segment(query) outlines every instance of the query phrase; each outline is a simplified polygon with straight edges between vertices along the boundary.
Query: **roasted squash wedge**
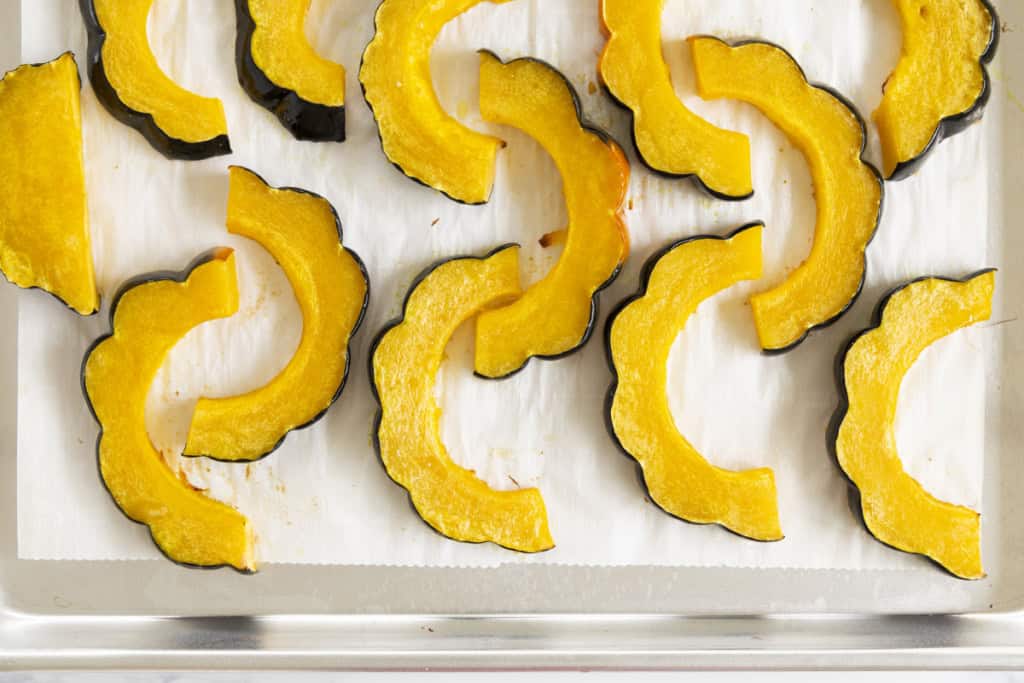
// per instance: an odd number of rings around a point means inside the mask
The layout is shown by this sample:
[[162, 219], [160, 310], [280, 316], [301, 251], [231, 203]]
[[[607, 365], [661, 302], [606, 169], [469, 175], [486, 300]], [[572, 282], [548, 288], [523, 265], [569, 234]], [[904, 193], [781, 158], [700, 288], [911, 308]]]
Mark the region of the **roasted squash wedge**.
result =
[[663, 56], [661, 38], [661, 17], [665, 0], [601, 0], [601, 21], [607, 40], [599, 61], [598, 75], [615, 100], [631, 112], [633, 139], [640, 158], [651, 170], [667, 176], [692, 178], [701, 188], [720, 199], [741, 200], [753, 195], [750, 144], [746, 135], [717, 127], [694, 113], [683, 104], [674, 91], [668, 66]]
[[239, 82], [251, 99], [273, 113], [293, 136], [299, 140], [340, 142], [345, 140], [345, 91], [346, 73], [344, 67], [319, 56], [306, 38], [305, 23], [311, 0], [235, 0], [237, 29], [236, 62]]
[[97, 98], [110, 114], [123, 123], [139, 131], [156, 150], [171, 159], [197, 160], [231, 153], [224, 108], [220, 100], [201, 96], [184, 89], [173, 81], [160, 69], [151, 50], [147, 34], [147, 22], [153, 0], [79, 0], [89, 38], [88, 69], [91, 83]]
[[203, 322], [235, 314], [239, 305], [233, 252], [223, 247], [201, 257], [182, 274], [160, 273], [131, 281], [116, 298], [112, 309], [110, 334], [98, 340], [84, 356], [82, 382], [86, 400], [101, 428], [97, 449], [102, 480], [119, 508], [131, 519], [147, 525], [158, 548], [170, 559], [181, 564], [209, 567], [227, 565], [242, 571], [254, 571], [253, 538], [248, 522], [238, 511], [199, 492], [173, 473], [148, 438], [145, 420], [145, 407], [148, 390], [167, 353], [190, 330]]
[[580, 348], [588, 340], [597, 316], [597, 293], [614, 279], [629, 251], [628, 234], [620, 213], [629, 182], [629, 165], [624, 153], [610, 137], [582, 121], [579, 100], [569, 82], [551, 66], [529, 58], [503, 63], [491, 53], [481, 52], [480, 107], [484, 119], [518, 128], [537, 140], [552, 157], [562, 177], [569, 220], [563, 250], [556, 266], [541, 280], [527, 289], [521, 298], [507, 306], [482, 312], [476, 326], [475, 370], [479, 375], [491, 378], [507, 376], [522, 368], [531, 356], [551, 358], [563, 356]]
[[[481, 204], [488, 200], [492, 189], [497, 151], [505, 144], [499, 139], [470, 130], [444, 111], [434, 91], [430, 71], [430, 50], [443, 26], [483, 0], [382, 0], [375, 15], [375, 35], [364, 52], [359, 77], [365, 98], [376, 120], [383, 150], [388, 159], [407, 176], [439, 191], [456, 201], [468, 204]], [[496, 4], [509, 0], [489, 0]]]
[[502, 247], [483, 259], [463, 257], [444, 261], [423, 273], [410, 290], [400, 319], [384, 329], [374, 343], [370, 356], [371, 385], [381, 408], [376, 418], [375, 444], [388, 475], [408, 492], [413, 505], [424, 521], [445, 536], [462, 542], [490, 542], [522, 552], [537, 552], [553, 547], [543, 500], [537, 488], [497, 491], [451, 460], [440, 438], [439, 411], [433, 389], [449, 338], [461, 324], [488, 307], [498, 305], [520, 295], [517, 245]]
[[643, 270], [640, 293], [624, 302], [609, 318], [605, 343], [614, 379], [608, 394], [606, 415], [610, 434], [624, 452], [638, 462], [652, 502], [670, 514], [692, 523], [718, 524], [747, 538], [765, 541], [782, 539], [773, 472], [766, 468], [737, 472], [718, 468], [706, 461], [677, 430], [667, 399], [667, 365], [671, 347], [687, 321], [702, 301], [737, 282], [761, 277], [762, 266], [761, 247], [762, 224], [749, 224], [725, 239], [705, 236], [684, 240], [671, 245], [652, 256]]
[[39, 65], [25, 65], [6, 74], [0, 82], [0, 173], [5, 189], [0, 195], [0, 271], [11, 283], [24, 288], [38, 287], [52, 294], [80, 315], [92, 314], [98, 309], [99, 299], [96, 288], [89, 231], [83, 161], [79, 77], [74, 55], [66, 53], [53, 61]]
[[340, 395], [348, 375], [350, 339], [360, 324], [368, 302], [369, 280], [359, 256], [342, 245], [341, 223], [332, 205], [323, 197], [295, 188], [275, 189], [247, 168], [231, 167], [227, 219], [229, 232], [247, 237], [261, 244], [276, 259], [290, 281], [304, 318], [300, 344], [286, 367], [266, 385], [244, 394], [227, 398], [201, 398], [196, 405], [183, 455], [231, 461], [252, 461], [268, 455], [279, 446], [289, 431], [308, 426], [320, 418]]
[[994, 8], [988, 0], [893, 0], [901, 19], [903, 34], [902, 54], [895, 69], [886, 81], [882, 102], [874, 114], [883, 152], [883, 169], [886, 177], [894, 181], [913, 175], [928, 154], [943, 140], [961, 132], [980, 119], [991, 94], [991, 86], [986, 66], [995, 56], [999, 33], [999, 22]]
[[928, 556], [958, 578], [983, 579], [980, 539], [980, 517], [977, 511], [935, 499], [903, 469], [896, 451], [895, 422], [898, 396], [902, 380], [921, 353], [931, 344], [957, 330], [990, 318], [996, 273], [987, 270], [961, 281], [932, 277], [916, 280], [899, 288], [883, 299], [876, 312], [874, 325], [858, 335], [840, 352], [836, 367], [841, 400], [833, 420], [829, 442], [840, 467], [859, 492], [861, 513], [868, 531], [881, 542], [903, 551]]
[[866, 135], [864, 124], [854, 108], [836, 92], [809, 83], [798, 64], [781, 47], [756, 41], [732, 47], [716, 38], [691, 38], [699, 94], [706, 99], [729, 98], [751, 103], [785, 133], [805, 156], [813, 179], [817, 210], [814, 242], [809, 257], [778, 286], [752, 297], [751, 306], [762, 349], [768, 352], [785, 352], [800, 343], [810, 330], [832, 323], [848, 309], [860, 292], [865, 275], [865, 252], [880, 220], [883, 198], [883, 184], [879, 172], [863, 158]]

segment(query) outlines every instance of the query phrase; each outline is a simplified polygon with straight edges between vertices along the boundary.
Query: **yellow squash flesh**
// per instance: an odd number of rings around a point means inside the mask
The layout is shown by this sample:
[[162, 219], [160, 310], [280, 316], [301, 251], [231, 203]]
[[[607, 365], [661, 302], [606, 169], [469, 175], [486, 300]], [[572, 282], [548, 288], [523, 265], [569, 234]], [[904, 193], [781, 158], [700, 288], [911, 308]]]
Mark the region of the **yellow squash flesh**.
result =
[[[460, 202], [478, 204], [488, 201], [493, 183], [496, 153], [503, 144], [499, 139], [470, 130], [444, 111], [434, 91], [430, 70], [430, 50], [443, 26], [464, 12], [479, 4], [483, 0], [383, 0], [376, 13], [374, 37], [365, 50], [359, 76], [366, 99], [374, 114], [385, 155], [407, 175]], [[509, 0], [489, 0], [495, 4]]]
[[412, 503], [423, 520], [442, 534], [458, 541], [479, 542], [490, 541], [511, 549], [534, 553], [553, 547], [543, 500], [537, 488], [502, 491], [494, 490], [468, 470], [453, 462], [442, 443], [439, 428], [440, 409], [435, 401], [434, 386], [447, 344], [457, 327], [482, 311], [519, 295], [518, 248], [511, 245], [483, 259], [463, 258], [447, 261], [428, 272], [412, 289], [405, 304], [403, 318], [379, 337], [371, 356], [371, 377], [381, 408], [376, 434], [380, 457], [390, 477], [409, 492]]
[[701, 302], [735, 283], [760, 277], [762, 269], [761, 248], [761, 224], [741, 230], [726, 240], [711, 237], [685, 240], [657, 256], [640, 296], [630, 301], [610, 319], [607, 339], [609, 355], [617, 378], [610, 397], [609, 423], [620, 446], [640, 464], [651, 499], [666, 512], [690, 522], [719, 524], [740, 535], [757, 540], [777, 540], [782, 538], [773, 472], [766, 468], [736, 472], [712, 466], [677, 430], [667, 399], [667, 366], [671, 347]]
[[305, 22], [311, 0], [247, 0], [249, 13], [255, 26], [251, 42], [251, 53], [254, 62], [270, 81], [279, 87], [295, 92], [300, 98], [308, 102], [334, 107], [344, 106], [346, 73], [343, 65], [324, 59], [314, 50], [306, 37]]
[[67, 53], [50, 62], [37, 66], [26, 65], [6, 74], [0, 82], [0, 185], [4, 188], [0, 196], [0, 272], [19, 288], [39, 287], [57, 297], [78, 313], [88, 316], [100, 307], [96, 288], [89, 231], [83, 163], [79, 76], [74, 56]]
[[997, 28], [994, 14], [982, 0], [892, 0], [901, 18], [903, 34], [902, 54], [896, 68], [886, 81], [882, 102], [874, 115], [883, 149], [883, 170], [887, 178], [894, 176], [901, 165], [911, 163], [927, 152], [943, 133], [940, 129], [948, 117], [969, 116], [987, 95], [988, 83], [983, 64], [989, 59]]
[[963, 282], [931, 278], [916, 281], [896, 291], [885, 303], [879, 325], [859, 336], [847, 350], [841, 367], [847, 405], [836, 433], [835, 454], [841, 467], [859, 491], [864, 521], [870, 532], [883, 543], [908, 552], [926, 555], [960, 578], [973, 579], [985, 577], [981, 562], [980, 517], [974, 510], [935, 499], [903, 469], [896, 449], [895, 424], [898, 395], [903, 378], [927, 346], [959, 329], [989, 318], [995, 283], [995, 272], [988, 271]]
[[706, 99], [729, 98], [752, 104], [786, 134], [805, 156], [813, 179], [817, 210], [814, 241], [809, 257], [778, 286], [752, 297], [751, 306], [761, 346], [767, 351], [784, 351], [799, 343], [811, 329], [828, 324], [843, 314], [859, 293], [865, 273], [865, 251], [879, 220], [883, 195], [882, 182], [875, 169], [861, 158], [865, 140], [864, 125], [852, 107], [828, 90], [809, 84], [797, 63], [782, 49], [766, 43], [749, 43], [734, 48], [715, 38], [692, 38], [691, 43], [700, 95]]
[[227, 124], [224, 109], [220, 100], [201, 96], [182, 88], [167, 76], [160, 68], [151, 50], [147, 34], [148, 17], [154, 0], [91, 0], [101, 28], [106, 35], [101, 54], [106, 77], [119, 99], [130, 109], [152, 116], [157, 127], [170, 138], [188, 143], [199, 143], [227, 135]]
[[111, 335], [100, 340], [87, 354], [83, 369], [83, 384], [88, 401], [101, 428], [98, 450], [101, 478], [118, 506], [131, 519], [147, 525], [159, 549], [176, 562], [200, 566], [229, 566], [246, 571], [255, 569], [252, 535], [247, 520], [237, 511], [200, 493], [172, 472], [151, 442], [146, 431], [145, 409], [148, 390], [167, 353], [186, 333], [203, 322], [235, 314], [239, 305], [233, 253], [228, 249], [220, 249], [192, 269], [184, 282], [166, 279], [145, 281], [126, 290], [115, 303]]
[[286, 367], [266, 385], [250, 392], [229, 398], [200, 398], [193, 416], [184, 455], [204, 455], [220, 460], [255, 460], [273, 451], [289, 431], [308, 424], [323, 414], [341, 391], [349, 366], [348, 341], [362, 317], [369, 287], [360, 261], [342, 245], [337, 217], [328, 200], [302, 191], [270, 188], [259, 176], [241, 167], [231, 167], [227, 223], [230, 232], [257, 241], [274, 257], [289, 279], [303, 315], [303, 331], [298, 348]]
[[527, 289], [521, 298], [507, 306], [483, 312], [477, 320], [475, 370], [484, 377], [502, 377], [517, 371], [533, 356], [556, 357], [579, 348], [587, 339], [594, 321], [594, 296], [616, 275], [629, 250], [628, 234], [620, 212], [629, 181], [629, 165], [624, 154], [615, 142], [581, 122], [574, 93], [564, 78], [550, 66], [536, 60], [522, 59], [504, 63], [486, 51], [481, 54], [480, 87], [480, 109], [486, 120], [517, 127], [539, 142], [552, 157], [562, 177], [569, 220], [563, 250], [558, 262], [544, 278]]
[[608, 38], [599, 62], [599, 75], [611, 94], [632, 112], [634, 140], [641, 158], [655, 171], [676, 176], [696, 176], [705, 187], [718, 196], [733, 199], [745, 198], [753, 194], [749, 139], [743, 134], [719, 128], [690, 111], [676, 95], [661, 44], [661, 17], [665, 0], [601, 0], [601, 14], [604, 30]]

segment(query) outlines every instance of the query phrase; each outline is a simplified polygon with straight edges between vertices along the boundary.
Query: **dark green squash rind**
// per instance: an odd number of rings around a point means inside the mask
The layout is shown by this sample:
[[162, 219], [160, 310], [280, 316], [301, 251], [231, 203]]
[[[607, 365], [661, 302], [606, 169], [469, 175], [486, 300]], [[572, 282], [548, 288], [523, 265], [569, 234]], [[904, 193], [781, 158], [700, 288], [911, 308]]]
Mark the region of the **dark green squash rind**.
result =
[[[83, 313], [77, 310], [57, 294], [46, 289], [40, 285], [22, 286], [15, 283], [8, 279], [6, 274], [0, 268], [0, 276], [6, 282], [14, 286], [23, 291], [30, 291], [37, 290], [46, 294], [55, 299], [71, 312], [81, 317], [91, 317], [99, 312], [99, 306], [88, 313]], [[31, 67], [35, 68], [45, 66], [57, 61], [69, 54], [76, 67], [77, 74], [77, 61], [73, 51], [68, 50], [62, 53], [55, 58], [46, 62], [22, 64], [4, 73], [0, 80], [4, 79], [18, 70], [24, 67]], [[79, 88], [81, 89], [82, 82], [80, 74], [78, 74]], [[97, 303], [101, 303], [100, 297], [97, 295]]]
[[971, 273], [961, 278], [954, 278], [942, 276], [922, 276], [899, 285], [884, 294], [875, 309], [868, 327], [853, 334], [840, 348], [835, 358], [833, 368], [838, 397], [838, 405], [830, 419], [826, 432], [826, 449], [848, 485], [848, 493], [851, 510], [869, 535], [880, 543], [897, 551], [912, 555], [918, 555], [935, 565], [954, 578], [966, 581], [973, 581], [979, 579], [969, 579], [952, 574], [941, 563], [922, 553], [916, 553], [893, 546], [874, 535], [864, 518], [859, 487], [841, 465], [837, 445], [839, 431], [849, 409], [849, 397], [845, 380], [845, 360], [850, 350], [861, 337], [879, 328], [882, 324], [885, 309], [893, 296], [910, 286], [923, 281], [934, 280], [956, 283], [965, 283], [981, 275], [991, 272], [996, 272], [996, 268], [986, 268]]
[[363, 302], [357, 319], [350, 333], [347, 347], [346, 362], [341, 380], [335, 392], [325, 407], [308, 421], [285, 432], [273, 447], [260, 455], [247, 459], [230, 459], [218, 458], [210, 454], [182, 452], [182, 456], [192, 458], [204, 457], [218, 462], [239, 463], [249, 463], [261, 460], [278, 450], [291, 432], [304, 429], [313, 425], [325, 416], [328, 411], [340, 397], [347, 383], [351, 362], [353, 340], [364, 320], [369, 303], [371, 285], [369, 275], [364, 263], [357, 253], [343, 244], [343, 224], [333, 204], [321, 195], [304, 189], [292, 187], [273, 187], [264, 178], [247, 167], [238, 166], [256, 177], [269, 188], [303, 194], [325, 201], [330, 208], [335, 220], [339, 243], [352, 258], [360, 270], [366, 286]]
[[440, 260], [420, 272], [411, 283], [402, 304], [400, 315], [385, 324], [372, 341], [369, 351], [367, 364], [372, 397], [377, 404], [371, 434], [374, 451], [386, 474], [394, 483], [407, 491], [409, 504], [417, 516], [427, 527], [440, 536], [448, 540], [475, 545], [490, 543], [509, 550], [527, 555], [535, 555], [541, 552], [545, 552], [551, 548], [536, 552], [529, 552], [502, 545], [494, 540], [480, 541], [470, 541], [455, 539], [444, 534], [430, 524], [420, 513], [407, 489], [390, 475], [384, 462], [380, 446], [379, 431], [383, 416], [383, 409], [376, 382], [373, 361], [378, 346], [387, 333], [404, 322], [409, 299], [420, 284], [436, 270], [442, 266], [453, 261], [470, 260], [484, 261], [505, 249], [521, 246], [516, 243], [504, 243], [482, 256], [466, 255], [456, 256]]
[[152, 115], [134, 110], [124, 103], [107, 78], [102, 59], [102, 50], [106, 37], [95, 11], [93, 0], [79, 0], [80, 9], [88, 34], [88, 69], [90, 81], [98, 100], [114, 118], [142, 134], [152, 147], [169, 159], [176, 160], [200, 160], [232, 153], [228, 135], [220, 135], [209, 140], [198, 142], [188, 142], [168, 136], [156, 123]]
[[100, 448], [103, 435], [103, 426], [96, 413], [86, 386], [86, 366], [93, 351], [102, 343], [114, 335], [114, 317], [121, 298], [131, 289], [151, 282], [162, 281], [185, 282], [196, 268], [216, 259], [220, 248], [213, 248], [196, 257], [185, 269], [178, 271], [157, 271], [133, 277], [123, 282], [112, 300], [109, 313], [110, 327], [111, 331], [95, 339], [85, 351], [79, 374], [81, 391], [90, 414], [99, 426], [95, 449], [98, 475], [101, 484], [110, 496], [119, 512], [132, 522], [146, 527], [155, 546], [162, 555], [175, 564], [186, 568], [209, 570], [228, 568], [245, 575], [255, 574], [256, 570], [240, 569], [228, 563], [217, 565], [201, 565], [180, 561], [173, 558], [161, 547], [147, 524], [133, 519], [122, 509], [103, 478], [100, 457]]
[[941, 142], [963, 132], [976, 122], [980, 121], [991, 96], [991, 77], [987, 68], [994, 58], [998, 49], [1000, 34], [1000, 19], [990, 0], [978, 0], [985, 6], [991, 17], [991, 31], [989, 45], [978, 61], [983, 75], [983, 89], [975, 101], [966, 111], [946, 117], [940, 120], [930, 140], [921, 153], [911, 159], [899, 162], [887, 181], [897, 181], [907, 179], [916, 173]]
[[[556, 361], [573, 354], [582, 349], [592, 336], [599, 314], [599, 294], [616, 280], [624, 263], [620, 262], [618, 267], [614, 270], [607, 280], [597, 287], [591, 297], [590, 317], [583, 335], [580, 340], [574, 347], [558, 354], [530, 356], [517, 368], [503, 375], [492, 377], [486, 376], [474, 371], [474, 375], [481, 379], [492, 380], [499, 380], [511, 378], [526, 368], [532, 358], [548, 361]], [[516, 58], [507, 62], [490, 50], [482, 49], [477, 52], [488, 54], [503, 64], [510, 64], [520, 61], [537, 63], [551, 70], [563, 80], [571, 96], [576, 112], [576, 116], [583, 130], [598, 137], [605, 144], [614, 145], [625, 154], [617, 140], [606, 131], [588, 120], [585, 115], [580, 97], [569, 79], [562, 72], [546, 61], [531, 57]]]
[[295, 91], [278, 86], [256, 65], [251, 52], [251, 42], [256, 26], [248, 7], [248, 0], [235, 0], [237, 32], [236, 43], [236, 66], [239, 83], [252, 100], [274, 114], [282, 124], [297, 140], [319, 142], [342, 142], [346, 139], [344, 106], [331, 106], [303, 100]]
[[840, 319], [855, 304], [863, 290], [867, 272], [867, 250], [876, 235], [882, 219], [885, 203], [885, 181], [880, 171], [866, 158], [868, 134], [867, 124], [853, 103], [840, 92], [829, 86], [813, 82], [808, 79], [803, 68], [791, 53], [780, 45], [768, 41], [758, 40], [744, 40], [730, 43], [714, 36], [700, 36], [716, 40], [734, 48], [750, 44], [758, 44], [770, 46], [783, 52], [797, 68], [803, 79], [810, 87], [827, 93], [847, 108], [859, 123], [862, 133], [862, 144], [859, 155], [859, 161], [876, 177], [880, 190], [880, 197], [878, 211], [873, 231], [868, 239], [861, 257], [864, 263], [860, 284], [845, 306], [830, 318], [809, 328], [795, 341], [784, 347], [769, 349], [762, 349], [762, 353], [769, 356], [780, 355], [793, 350], [801, 344], [814, 332], [828, 327]]
[[653, 271], [663, 257], [680, 247], [693, 242], [705, 240], [727, 241], [747, 230], [764, 226], [763, 222], [755, 221], [743, 225], [724, 236], [705, 234], [677, 240], [654, 252], [645, 262], [640, 275], [640, 285], [638, 291], [621, 302], [609, 313], [604, 330], [604, 344], [606, 359], [612, 378], [604, 400], [604, 417], [606, 430], [618, 450], [635, 463], [637, 478], [649, 501], [668, 515], [692, 525], [717, 527], [737, 537], [761, 543], [776, 543], [783, 538], [770, 540], [753, 538], [740, 534], [717, 522], [697, 522], [678, 516], [661, 506], [650, 493], [641, 463], [624, 447], [615, 430], [612, 417], [613, 404], [619, 381], [614, 361], [611, 339], [613, 325], [619, 314], [629, 305], [646, 296]]

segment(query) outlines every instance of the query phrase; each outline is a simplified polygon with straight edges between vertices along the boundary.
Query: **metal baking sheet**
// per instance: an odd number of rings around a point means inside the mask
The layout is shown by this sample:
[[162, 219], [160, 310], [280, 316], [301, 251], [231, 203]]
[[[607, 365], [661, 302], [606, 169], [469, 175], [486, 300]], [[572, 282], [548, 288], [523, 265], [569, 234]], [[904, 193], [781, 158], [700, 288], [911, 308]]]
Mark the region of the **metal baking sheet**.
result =
[[[255, 576], [187, 570], [166, 562], [51, 562], [18, 560], [15, 517], [16, 409], [12, 389], [0, 395], [0, 485], [6, 489], [0, 511], [0, 668], [370, 668], [374, 669], [451, 668], [976, 668], [1024, 666], [1024, 501], [1018, 490], [1024, 476], [1019, 425], [1023, 424], [1024, 326], [1005, 325], [1002, 377], [991, 389], [987, 429], [993, 444], [986, 462], [984, 548], [989, 579], [971, 583], [953, 580], [941, 573], [889, 572], [515, 566], [495, 569], [437, 569], [386, 567], [270, 566]], [[1024, 4], [1011, 0], [999, 4], [1005, 29], [999, 58], [992, 71], [996, 88], [985, 124], [1002, 127], [1000, 166], [993, 175], [993, 190], [999, 197], [1000, 248], [1010, 264], [1024, 255], [1024, 233], [1017, 228], [1024, 213], [1024, 198], [1017, 189], [1024, 175], [1024, 107], [1014, 92], [1024, 92]], [[0, 44], [4, 64], [17, 62], [18, 2], [0, 2], [0, 27], [16, 40]], [[1021, 311], [1024, 271], [1007, 267], [1000, 276], [1011, 317]], [[16, 339], [11, 333], [0, 337], [0, 383], [16, 386]], [[17, 298], [13, 287], [0, 287], [0, 317], [13, 329]]]

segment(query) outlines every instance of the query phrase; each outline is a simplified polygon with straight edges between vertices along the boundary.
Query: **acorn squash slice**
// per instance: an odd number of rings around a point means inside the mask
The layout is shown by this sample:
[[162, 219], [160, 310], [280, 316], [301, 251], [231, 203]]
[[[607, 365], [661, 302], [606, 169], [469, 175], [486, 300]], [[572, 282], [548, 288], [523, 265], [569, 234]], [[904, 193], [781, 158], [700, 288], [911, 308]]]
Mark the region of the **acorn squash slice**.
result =
[[598, 75], [615, 100], [631, 112], [633, 140], [641, 160], [653, 171], [670, 177], [690, 177], [703, 189], [717, 198], [728, 200], [743, 200], [753, 195], [749, 137], [740, 133], [719, 128], [694, 113], [683, 104], [673, 89], [669, 68], [663, 56], [661, 38], [661, 17], [665, 0], [601, 0], [602, 26], [607, 39], [599, 61]]
[[783, 48], [762, 42], [745, 43], [732, 47], [716, 38], [690, 38], [696, 68], [698, 92], [704, 99], [731, 98], [752, 104], [785, 133], [802, 152], [810, 168], [817, 205], [814, 242], [809, 257], [778, 286], [751, 297], [751, 306], [761, 346], [766, 352], [784, 352], [798, 345], [811, 330], [837, 321], [859, 295], [865, 275], [865, 251], [876, 230], [882, 210], [883, 184], [879, 172], [862, 157], [867, 136], [864, 124], [852, 105], [832, 90], [809, 83], [800, 67]]
[[883, 170], [887, 178], [897, 180], [909, 177], [918, 169], [925, 158], [942, 140], [959, 133], [981, 118], [991, 93], [990, 79], [985, 66], [995, 57], [999, 33], [999, 21], [994, 8], [988, 0], [893, 0], [901, 20], [903, 35], [902, 53], [896, 67], [884, 85], [882, 102], [873, 117], [878, 128], [883, 154]]
[[170, 469], [151, 442], [146, 431], [145, 412], [147, 393], [167, 353], [186, 333], [203, 322], [232, 315], [238, 310], [238, 294], [233, 251], [219, 248], [201, 257], [182, 273], [158, 273], [133, 280], [119, 293], [112, 307], [110, 334], [97, 340], [86, 354], [81, 375], [85, 398], [101, 429], [97, 447], [101, 478], [119, 508], [131, 519], [147, 525], [158, 548], [170, 559], [181, 564], [209, 567], [227, 565], [242, 571], [254, 571], [253, 537], [247, 520], [238, 511], [197, 491]]
[[346, 72], [342, 65], [325, 59], [316, 53], [306, 37], [305, 24], [311, 0], [235, 0], [237, 29], [236, 50], [236, 64], [239, 82], [251, 99], [273, 113], [293, 136], [300, 140], [341, 142], [345, 140], [345, 92]]
[[720, 525], [741, 536], [764, 541], [781, 539], [774, 474], [766, 468], [738, 472], [721, 469], [709, 463], [678, 431], [667, 400], [667, 365], [672, 344], [702, 301], [741, 281], [760, 278], [762, 269], [761, 245], [762, 223], [748, 225], [726, 238], [701, 236], [674, 243], [651, 257], [644, 267], [640, 293], [624, 302], [609, 318], [606, 330], [606, 349], [614, 378], [608, 394], [606, 415], [610, 433], [621, 449], [638, 462], [651, 500], [668, 513], [689, 522]]
[[250, 238], [263, 246], [277, 261], [290, 281], [303, 316], [303, 330], [298, 348], [285, 368], [266, 385], [244, 394], [227, 398], [200, 398], [192, 418], [184, 454], [230, 461], [252, 461], [268, 455], [280, 445], [289, 431], [308, 426], [322, 417], [341, 393], [349, 371], [349, 341], [360, 324], [368, 302], [369, 280], [359, 256], [342, 245], [341, 223], [331, 204], [324, 198], [306, 191], [290, 188], [274, 189], [249, 169], [231, 166], [227, 219], [229, 232]]
[[[375, 118], [384, 154], [405, 175], [441, 192], [453, 200], [468, 204], [482, 204], [489, 199], [493, 183], [497, 151], [505, 144], [497, 138], [473, 131], [457, 121], [443, 109], [434, 91], [430, 71], [430, 49], [444, 25], [478, 4], [482, 0], [382, 0], [375, 15], [375, 34], [363, 54], [359, 77], [365, 98]], [[496, 4], [510, 0], [488, 0]]]
[[451, 460], [442, 442], [439, 430], [440, 409], [435, 401], [434, 386], [447, 344], [456, 329], [481, 311], [520, 295], [517, 245], [504, 246], [484, 258], [457, 258], [441, 262], [421, 275], [411, 289], [404, 304], [402, 317], [385, 328], [375, 341], [370, 354], [371, 385], [380, 407], [374, 432], [375, 445], [388, 475], [408, 492], [414, 508], [425, 522], [448, 538], [469, 542], [491, 542], [518, 551], [535, 552], [553, 548], [543, 499], [536, 488], [499, 492]]
[[898, 396], [902, 380], [921, 353], [932, 343], [962, 328], [990, 318], [996, 273], [985, 271], [961, 281], [932, 277], [916, 280], [895, 290], [883, 299], [876, 312], [873, 326], [854, 337], [839, 355], [836, 367], [841, 400], [832, 424], [829, 443], [842, 470], [859, 493], [862, 518], [869, 532], [883, 543], [903, 551], [925, 555], [956, 576], [965, 579], [983, 579], [980, 539], [980, 515], [973, 510], [935, 499], [903, 469], [896, 449], [895, 424]]
[[0, 174], [3, 178], [4, 190], [0, 195], [0, 270], [9, 281], [22, 288], [40, 288], [53, 295], [79, 314], [86, 315], [96, 312], [99, 302], [95, 281], [89, 230], [83, 161], [79, 77], [74, 55], [65, 53], [53, 61], [39, 65], [25, 65], [6, 74], [0, 82]]
[[147, 22], [153, 0], [79, 0], [89, 39], [89, 75], [96, 97], [114, 118], [139, 131], [156, 150], [170, 159], [198, 160], [231, 153], [224, 108], [220, 100], [201, 96], [180, 87], [161, 70], [151, 50], [147, 34]]
[[582, 121], [579, 100], [569, 82], [550, 65], [533, 59], [519, 59], [504, 64], [493, 54], [482, 51], [480, 73], [480, 108], [484, 119], [518, 128], [539, 142], [552, 157], [562, 177], [569, 220], [563, 251], [555, 267], [542, 279], [527, 289], [521, 298], [507, 306], [484, 311], [478, 318], [476, 329], [475, 371], [488, 379], [507, 376], [521, 369], [531, 356], [557, 358], [577, 350], [588, 340], [597, 317], [597, 294], [615, 278], [629, 251], [628, 234], [620, 212], [629, 183], [629, 164], [622, 150], [608, 135]]

